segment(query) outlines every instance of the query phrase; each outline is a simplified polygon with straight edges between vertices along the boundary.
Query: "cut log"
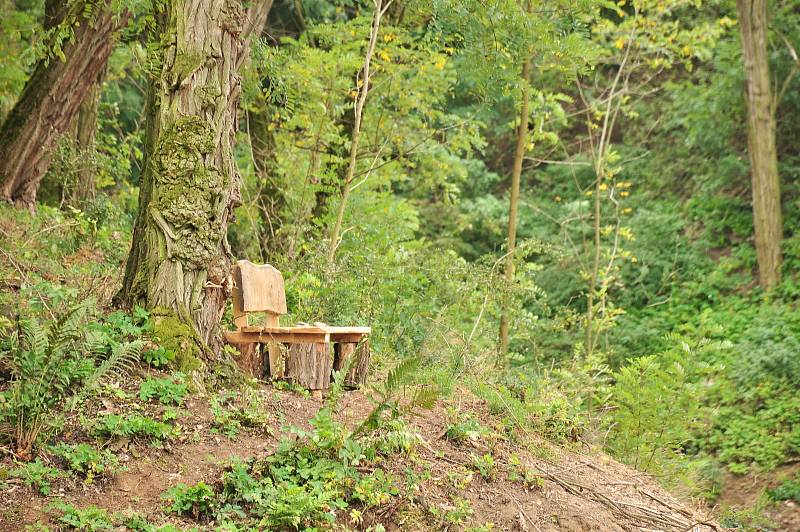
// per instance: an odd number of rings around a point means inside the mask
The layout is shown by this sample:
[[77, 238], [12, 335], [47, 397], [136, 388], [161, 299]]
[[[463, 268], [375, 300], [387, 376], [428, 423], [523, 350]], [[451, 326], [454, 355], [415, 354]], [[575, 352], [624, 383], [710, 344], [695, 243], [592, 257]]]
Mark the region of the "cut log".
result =
[[286, 362], [285, 377], [310, 390], [324, 390], [330, 388], [330, 381], [332, 365], [332, 360], [329, 343], [317, 343], [315, 344], [290, 344], [288, 348], [288, 354]]
[[262, 347], [258, 344], [254, 343], [249, 343], [245, 344], [232, 344], [239, 352], [239, 356], [234, 356], [234, 360], [244, 373], [254, 378], [259, 379], [263, 378], [265, 369]]
[[335, 350], [333, 368], [336, 371], [347, 371], [344, 381], [345, 386], [351, 388], [356, 388], [366, 384], [368, 373], [370, 354], [368, 341], [365, 340], [359, 343], [346, 342], [335, 344]]
[[279, 343], [274, 342], [270, 342], [263, 345], [262, 349], [267, 351], [269, 363], [269, 375], [272, 380], [284, 379], [285, 374], [285, 359], [286, 347]]

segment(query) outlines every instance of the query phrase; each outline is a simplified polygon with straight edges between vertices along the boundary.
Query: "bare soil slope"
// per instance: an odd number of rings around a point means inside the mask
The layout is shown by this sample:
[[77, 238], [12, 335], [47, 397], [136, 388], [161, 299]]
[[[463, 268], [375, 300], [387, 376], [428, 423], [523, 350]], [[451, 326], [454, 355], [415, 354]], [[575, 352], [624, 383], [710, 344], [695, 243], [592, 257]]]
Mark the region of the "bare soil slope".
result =
[[[704, 513], [676, 499], [647, 477], [602, 454], [590, 452], [574, 443], [574, 449], [561, 448], [528, 433], [513, 444], [493, 430], [487, 436], [456, 443], [444, 437], [453, 412], [467, 411], [489, 429], [496, 429], [497, 421], [481, 401], [465, 391], [407, 419], [408, 425], [421, 435], [420, 443], [407, 455], [393, 455], [369, 467], [380, 467], [402, 479], [412, 475], [419, 480], [411, 490], [402, 490], [385, 504], [364, 512], [363, 520], [355, 525], [345, 515], [341, 521], [361, 530], [380, 523], [388, 530], [468, 529], [474, 527], [524, 531], [709, 530], [720, 529]], [[162, 492], [177, 484], [214, 483], [230, 460], [263, 456], [274, 451], [281, 436], [281, 427], [290, 424], [304, 426], [322, 404], [320, 400], [262, 385], [259, 391], [265, 398], [270, 420], [268, 428], [243, 429], [233, 438], [212, 431], [214, 421], [207, 396], [196, 394], [184, 404], [180, 437], [158, 449], [122, 438], [108, 443], [123, 460], [126, 470], [112, 479], [87, 485], [76, 479], [57, 481], [50, 496], [45, 498], [13, 478], [1, 492], [0, 531], [25, 530], [25, 526], [38, 522], [59, 530], [49, 504], [58, 498], [81, 508], [95, 505], [113, 512], [135, 512], [155, 523], [172, 523], [182, 528], [214, 530], [214, 524], [185, 520], [165, 513]], [[370, 411], [371, 403], [361, 392], [347, 392], [339, 402], [338, 419], [354, 425]], [[106, 397], [88, 409], [89, 415], [119, 411], [122, 407]], [[475, 468], [475, 457], [492, 456], [491, 470], [485, 476]], [[65, 439], [80, 438], [78, 427], [75, 434], [65, 433]], [[0, 467], [12, 467], [8, 457]]]

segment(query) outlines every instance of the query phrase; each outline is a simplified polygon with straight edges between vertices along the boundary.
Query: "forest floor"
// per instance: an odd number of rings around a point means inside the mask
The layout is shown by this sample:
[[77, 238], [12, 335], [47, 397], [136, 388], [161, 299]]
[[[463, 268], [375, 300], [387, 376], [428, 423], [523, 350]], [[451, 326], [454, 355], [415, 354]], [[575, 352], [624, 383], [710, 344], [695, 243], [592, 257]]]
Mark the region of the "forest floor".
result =
[[[551, 530], [583, 531], [592, 530], [714, 530], [718, 526], [701, 510], [676, 499], [650, 478], [576, 442], [562, 448], [525, 432], [512, 442], [502, 434], [499, 417], [489, 412], [486, 403], [462, 389], [429, 410], [419, 410], [407, 418], [407, 428], [419, 434], [418, 442], [409, 453], [384, 457], [367, 467], [381, 469], [399, 479], [415, 478], [414, 487], [402, 489], [385, 503], [365, 511], [361, 523], [348, 525], [359, 530], [380, 523], [388, 530], [468, 529], [540, 531]], [[240, 428], [234, 437], [223, 435], [209, 395], [193, 391], [183, 404], [178, 422], [181, 435], [156, 447], [126, 438], [112, 439], [105, 444], [119, 456], [125, 469], [106, 481], [98, 478], [91, 485], [74, 477], [56, 480], [47, 498], [14, 478], [0, 492], [4, 502], [0, 511], [0, 531], [25, 530], [26, 525], [38, 523], [59, 529], [58, 512], [48, 509], [54, 501], [62, 500], [80, 508], [97, 506], [111, 513], [144, 516], [150, 523], [169, 523], [182, 528], [214, 529], [214, 522], [199, 522], [165, 513], [164, 491], [177, 484], [215, 483], [231, 460], [262, 457], [275, 451], [286, 425], [308, 428], [308, 421], [322, 405], [322, 400], [263, 384], [254, 389], [264, 400], [267, 424], [253, 428]], [[153, 414], [165, 408], [158, 404], [138, 404], [120, 400], [110, 394], [86, 404], [81, 415], [68, 419], [63, 438], [74, 443], [88, 438], [80, 424], [91, 423], [91, 417], [130, 410]], [[346, 392], [338, 402], [336, 418], [350, 427], [368, 415], [373, 405], [361, 391]], [[488, 429], [480, 436], [459, 442], [444, 437], [454, 416], [468, 415]], [[493, 456], [489, 472], [475, 470], [475, 456]], [[118, 385], [130, 392], [137, 390], [140, 375]], [[7, 459], [0, 468], [14, 465]], [[345, 514], [339, 522], [349, 522]]]

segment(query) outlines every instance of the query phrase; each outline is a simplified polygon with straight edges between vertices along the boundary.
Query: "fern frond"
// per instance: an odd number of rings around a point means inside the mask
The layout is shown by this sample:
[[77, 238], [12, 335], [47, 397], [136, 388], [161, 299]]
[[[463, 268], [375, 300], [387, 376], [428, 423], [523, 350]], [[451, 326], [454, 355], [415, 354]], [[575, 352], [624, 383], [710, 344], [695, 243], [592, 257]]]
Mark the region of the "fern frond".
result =
[[95, 371], [86, 382], [87, 387], [95, 386], [103, 380], [111, 376], [130, 372], [138, 361], [144, 344], [141, 340], [132, 342], [128, 342], [115, 346], [112, 350], [111, 356], [100, 364]]
[[394, 368], [388, 374], [385, 386], [386, 391], [390, 392], [398, 389], [402, 386], [410, 383], [411, 379], [415, 373], [422, 360], [418, 357], [409, 357], [402, 361]]
[[84, 302], [69, 309], [69, 311], [58, 319], [51, 327], [48, 337], [50, 348], [55, 351], [66, 348], [72, 343], [80, 341], [84, 334], [84, 321], [90, 305], [89, 302]]
[[20, 332], [21, 336], [20, 341], [20, 351], [26, 350], [30, 352], [30, 356], [37, 358], [44, 356], [48, 349], [49, 345], [47, 332], [34, 317], [20, 321]]

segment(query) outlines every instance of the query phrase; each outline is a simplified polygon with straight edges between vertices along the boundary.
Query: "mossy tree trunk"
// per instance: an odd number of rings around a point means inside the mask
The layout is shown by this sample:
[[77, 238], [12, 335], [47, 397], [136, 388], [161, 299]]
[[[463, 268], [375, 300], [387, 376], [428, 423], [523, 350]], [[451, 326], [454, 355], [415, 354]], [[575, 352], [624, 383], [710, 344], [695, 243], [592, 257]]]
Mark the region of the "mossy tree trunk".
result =
[[772, 97], [768, 53], [768, 37], [767, 0], [737, 0], [746, 82], [746, 96], [748, 120], [748, 149], [751, 171], [753, 217], [760, 285], [767, 290], [780, 282], [782, 257], [781, 246], [783, 236], [780, 185], [776, 145], [776, 123], [775, 112], [776, 102]]
[[125, 26], [130, 15], [127, 11], [116, 13], [111, 10], [111, 0], [106, 0], [87, 10], [87, 2], [73, 2], [66, 13], [57, 12], [55, 3], [47, 2], [46, 25], [62, 20], [66, 24], [74, 20], [74, 38], [63, 46], [63, 59], [51, 58], [41, 61], [37, 64], [20, 97], [0, 129], [0, 198], [31, 208], [34, 206], [39, 185], [49, 165], [53, 142], [70, 128], [99, 72], [104, 69], [113, 47], [116, 33]]
[[231, 287], [230, 273], [231, 258], [226, 236], [228, 224], [240, 199], [240, 178], [233, 160], [234, 135], [237, 129], [237, 109], [241, 88], [238, 70], [246, 56], [247, 14], [240, 0], [176, 0], [166, 3], [165, 12], [159, 14], [162, 32], [162, 64], [160, 76], [152, 81], [149, 87], [144, 169], [141, 182], [139, 210], [120, 297], [126, 304], [171, 309], [184, 321], [193, 324], [199, 340], [213, 347], [220, 341], [219, 324]]

